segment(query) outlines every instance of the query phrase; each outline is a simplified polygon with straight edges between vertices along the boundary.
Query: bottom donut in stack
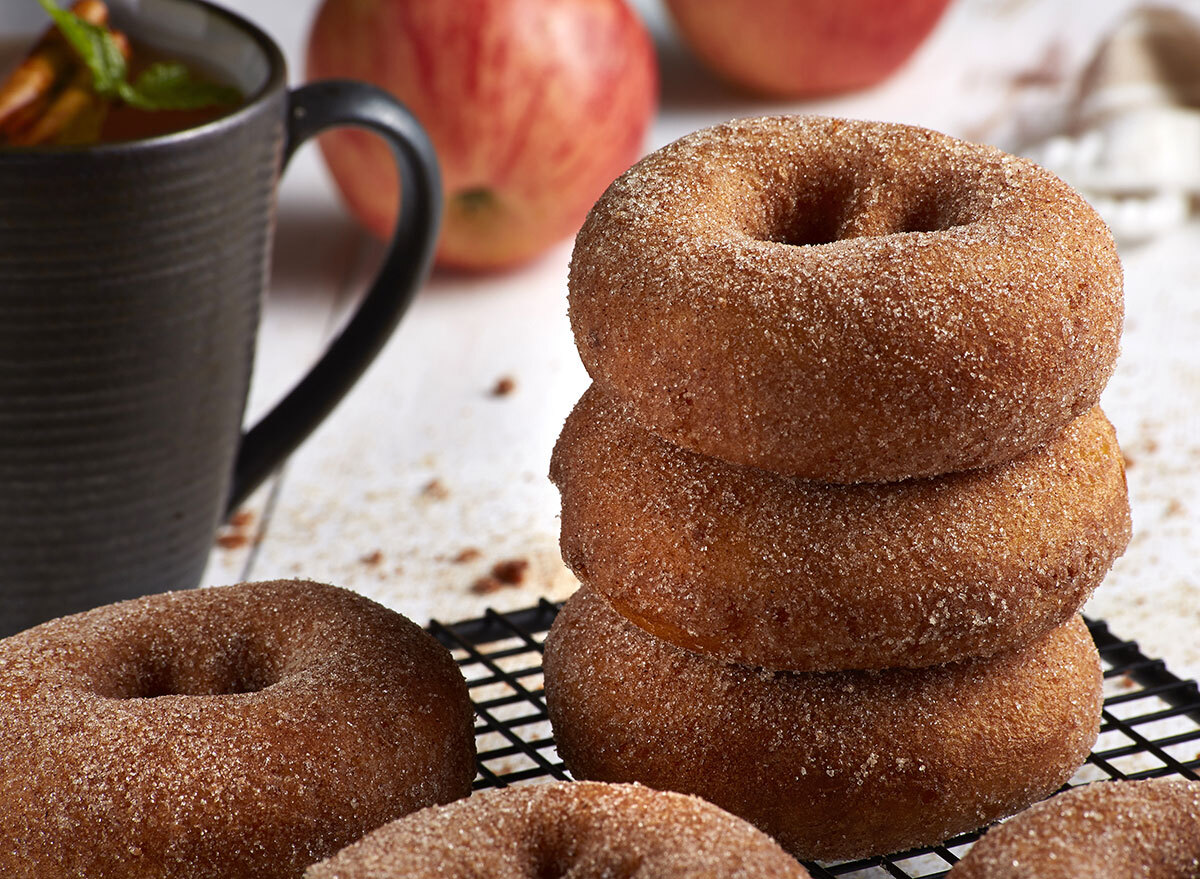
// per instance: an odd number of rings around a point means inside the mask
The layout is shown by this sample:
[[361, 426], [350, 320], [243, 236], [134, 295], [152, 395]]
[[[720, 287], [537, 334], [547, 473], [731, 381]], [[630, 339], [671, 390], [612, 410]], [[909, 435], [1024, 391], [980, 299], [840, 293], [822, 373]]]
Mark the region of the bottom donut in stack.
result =
[[546, 640], [544, 687], [560, 756], [576, 777], [605, 781], [632, 781], [700, 796], [764, 829], [797, 858], [848, 859], [934, 843], [1020, 810], [1053, 792], [1071, 777], [1097, 738], [1101, 704], [1101, 671], [1096, 648], [1079, 616], [1022, 648], [990, 657], [923, 669], [794, 673], [767, 671], [718, 661], [674, 646], [643, 631], [615, 611], [602, 596], [585, 586], [568, 601]]

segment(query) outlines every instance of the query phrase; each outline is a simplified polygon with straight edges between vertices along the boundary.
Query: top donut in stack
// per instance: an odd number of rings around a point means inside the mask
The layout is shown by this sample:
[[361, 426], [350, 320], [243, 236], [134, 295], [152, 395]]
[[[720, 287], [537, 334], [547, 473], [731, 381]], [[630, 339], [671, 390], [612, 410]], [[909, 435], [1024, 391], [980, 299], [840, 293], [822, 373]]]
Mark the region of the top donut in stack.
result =
[[570, 273], [570, 315], [581, 356], [595, 383], [567, 423], [551, 468], [563, 496], [562, 553], [575, 572], [641, 627], [676, 644], [735, 662], [804, 671], [923, 666], [993, 654], [1034, 640], [1076, 613], [1129, 541], [1128, 506], [1121, 455], [1111, 426], [1095, 404], [1114, 367], [1122, 322], [1122, 272], [1110, 234], [1093, 210], [1057, 177], [1026, 160], [924, 129], [809, 116], [740, 120], [692, 134], [646, 158], [614, 183], [595, 206], [577, 240]]
[[550, 466], [562, 496], [562, 551], [583, 585], [546, 639], [545, 692], [561, 755], [571, 771], [598, 780], [634, 780], [702, 795], [767, 829], [798, 857], [857, 857], [941, 840], [1023, 808], [1068, 780], [1096, 738], [1101, 697], [1098, 655], [1076, 615], [1130, 539], [1129, 511], [1121, 451], [1097, 401], [1114, 368], [1122, 320], [1122, 274], [1111, 236], [1093, 210], [1060, 180], [1026, 160], [910, 126], [809, 117], [740, 120], [690, 135], [640, 161], [601, 197], [577, 238], [570, 274], [570, 316], [582, 359], [594, 382], [567, 421]]
[[1122, 321], [1122, 271], [1111, 237], [1093, 210], [1058, 178], [1026, 160], [910, 126], [808, 117], [777, 117], [739, 121], [694, 133], [649, 156], [615, 182], [596, 204], [578, 237], [570, 271], [570, 315], [582, 360], [597, 384], [649, 430], [678, 446], [727, 461], [821, 482], [884, 482], [1001, 464], [1048, 441], [1095, 404], [1114, 367]]

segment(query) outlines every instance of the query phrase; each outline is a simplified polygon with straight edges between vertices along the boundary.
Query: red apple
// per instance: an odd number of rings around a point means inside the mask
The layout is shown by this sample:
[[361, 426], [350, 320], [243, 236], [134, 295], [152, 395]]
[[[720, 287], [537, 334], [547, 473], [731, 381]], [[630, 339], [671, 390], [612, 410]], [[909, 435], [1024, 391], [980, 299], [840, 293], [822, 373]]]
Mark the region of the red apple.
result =
[[[608, 184], [638, 158], [657, 102], [657, 67], [652, 43], [645, 28], [623, 0], [325, 0], [309, 37], [307, 72], [310, 78], [347, 77], [370, 81], [390, 91], [413, 111], [431, 136], [441, 162], [446, 200], [445, 222], [436, 257], [439, 265], [481, 270], [504, 267], [526, 261], [577, 230], [587, 212]], [[361, 132], [342, 130], [321, 139], [325, 160], [352, 213], [380, 238], [390, 236], [397, 200], [397, 186], [389, 152], [380, 140]]]
[[884, 79], [903, 63], [932, 30], [950, 0], [666, 0], [682, 37], [706, 65], [738, 84], [756, 91], [788, 97], [813, 96], [867, 87]]

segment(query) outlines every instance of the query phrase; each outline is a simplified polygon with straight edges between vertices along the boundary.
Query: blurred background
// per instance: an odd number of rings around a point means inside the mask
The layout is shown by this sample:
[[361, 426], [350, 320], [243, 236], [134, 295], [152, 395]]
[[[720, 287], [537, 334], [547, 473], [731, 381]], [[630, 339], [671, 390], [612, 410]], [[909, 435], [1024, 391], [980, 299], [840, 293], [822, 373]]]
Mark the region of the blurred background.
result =
[[[1167, 3], [1151, 9], [1125, 0], [953, 0], [908, 60], [881, 81], [852, 91], [809, 98], [763, 97], [717, 76], [684, 44], [658, 0], [635, 0], [630, 5], [652, 38], [659, 81], [657, 103], [635, 153], [645, 153], [695, 129], [739, 116], [784, 112], [818, 113], [914, 123], [1039, 158], [1084, 189], [1118, 231], [1126, 275], [1126, 324], [1122, 357], [1103, 401], [1126, 453], [1134, 519], [1134, 541], [1087, 609], [1186, 676], [1200, 676], [1200, 415], [1200, 295], [1200, 228], [1190, 214], [1200, 152], [1200, 43], [1179, 14], [1200, 15], [1200, 2]], [[340, 408], [221, 533], [205, 583], [301, 575], [354, 588], [422, 621], [470, 618], [489, 606], [505, 609], [568, 595], [576, 585], [558, 558], [558, 496], [546, 477], [550, 452], [566, 415], [587, 384], [565, 316], [569, 232], [536, 256], [502, 270], [436, 272], [384, 353]], [[315, 357], [370, 275], [382, 248], [346, 211], [316, 147], [297, 155], [282, 187], [272, 292], [268, 300], [249, 417], [268, 408]], [[239, 0], [235, 8], [277, 38], [288, 55], [293, 83], [304, 82], [310, 29], [320, 4], [315, 0]], [[388, 24], [363, 46], [349, 36], [329, 37], [326, 54], [378, 60], [400, 50]], [[577, 123], [560, 132], [591, 150], [607, 150], [614, 135]], [[869, 10], [836, 28], [868, 28]], [[877, 0], [878, 15], [893, 14], [902, 2]], [[432, 101], [433, 112], [449, 112], [457, 101]], [[428, 50], [468, 58], [459, 47]]]

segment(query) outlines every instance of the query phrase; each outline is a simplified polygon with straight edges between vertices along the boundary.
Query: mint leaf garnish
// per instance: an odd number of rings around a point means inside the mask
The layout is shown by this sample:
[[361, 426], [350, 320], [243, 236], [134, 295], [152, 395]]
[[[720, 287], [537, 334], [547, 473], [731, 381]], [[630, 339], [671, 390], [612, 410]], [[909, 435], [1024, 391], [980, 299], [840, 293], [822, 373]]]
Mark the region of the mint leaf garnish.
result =
[[195, 109], [215, 105], [235, 105], [241, 102], [241, 93], [232, 87], [194, 78], [185, 66], [176, 62], [158, 62], [146, 69], [132, 85], [121, 83], [120, 95], [129, 105], [148, 110], [174, 109], [179, 110]]
[[105, 97], [116, 97], [121, 83], [125, 81], [127, 74], [127, 64], [119, 46], [107, 30], [84, 20], [70, 12], [59, 8], [53, 0], [37, 0], [51, 17], [64, 37], [75, 50], [93, 75], [95, 91]]
[[54, 0], [38, 0], [92, 74], [95, 91], [103, 97], [122, 100], [133, 107], [145, 110], [186, 110], [214, 106], [232, 106], [241, 102], [242, 94], [235, 88], [194, 78], [185, 66], [176, 62], [161, 62], [151, 65], [132, 84], [128, 80], [128, 65], [117, 41], [107, 29], [93, 24], [57, 6]]

